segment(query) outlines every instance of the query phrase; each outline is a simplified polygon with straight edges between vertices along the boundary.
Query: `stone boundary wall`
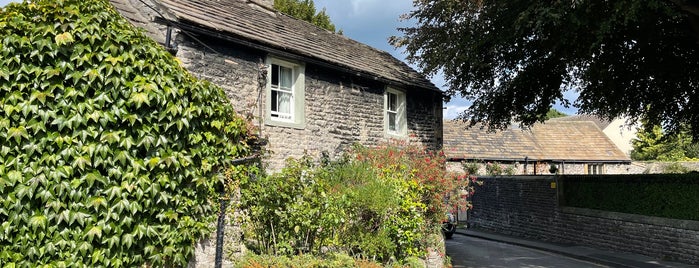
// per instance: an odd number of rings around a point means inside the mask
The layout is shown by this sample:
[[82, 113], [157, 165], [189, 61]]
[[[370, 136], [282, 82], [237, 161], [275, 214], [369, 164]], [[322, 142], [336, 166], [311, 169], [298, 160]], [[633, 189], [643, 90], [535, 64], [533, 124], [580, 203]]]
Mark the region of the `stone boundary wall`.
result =
[[486, 231], [519, 237], [568, 244], [574, 244], [617, 251], [637, 253], [657, 258], [695, 264], [699, 264], [699, 222], [695, 221], [669, 219], [570, 207], [559, 207], [557, 189], [551, 187], [556, 181], [555, 176], [523, 176], [499, 177], [478, 177], [485, 183], [481, 186], [476, 186], [476, 192], [472, 198], [473, 204], [469, 220], [472, 227]]

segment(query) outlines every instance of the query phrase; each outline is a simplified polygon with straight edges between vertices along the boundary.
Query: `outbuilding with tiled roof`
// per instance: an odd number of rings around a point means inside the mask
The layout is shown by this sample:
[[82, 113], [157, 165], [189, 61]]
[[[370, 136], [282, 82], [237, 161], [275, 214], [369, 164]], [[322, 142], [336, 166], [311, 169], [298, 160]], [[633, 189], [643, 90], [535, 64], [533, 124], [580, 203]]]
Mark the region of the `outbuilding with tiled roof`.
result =
[[457, 166], [462, 162], [491, 163], [498, 163], [512, 166], [517, 174], [549, 173], [552, 164], [557, 168], [559, 173], [576, 174], [626, 173], [631, 161], [602, 131], [597, 124], [591, 121], [580, 121], [550, 120], [543, 123], [537, 123], [529, 129], [521, 129], [514, 124], [509, 129], [492, 132], [477, 125], [469, 128], [468, 124], [458, 121], [444, 121], [444, 151], [450, 162]]

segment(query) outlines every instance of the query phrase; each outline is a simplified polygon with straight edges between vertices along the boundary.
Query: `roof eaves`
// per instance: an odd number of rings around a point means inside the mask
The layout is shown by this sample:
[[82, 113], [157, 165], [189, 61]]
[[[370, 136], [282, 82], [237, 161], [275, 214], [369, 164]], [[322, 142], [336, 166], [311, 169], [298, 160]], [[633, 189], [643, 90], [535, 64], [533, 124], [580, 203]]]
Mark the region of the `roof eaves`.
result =
[[317, 65], [371, 80], [379, 81], [388, 85], [409, 88], [418, 88], [441, 93], [444, 97], [447, 94], [433, 85], [427, 86], [415, 83], [411, 83], [403, 81], [398, 81], [375, 75], [365, 71], [336, 63], [332, 63], [325, 60], [307, 56], [292, 50], [288, 48], [276, 47], [272, 45], [259, 42], [255, 42], [239, 37], [234, 36], [230, 33], [217, 30], [213, 30], [205, 25], [199, 25], [199, 23], [175, 21], [156, 16], [155, 22], [164, 24], [186, 31], [193, 32], [217, 38], [277, 55], [294, 60], [297, 60]]

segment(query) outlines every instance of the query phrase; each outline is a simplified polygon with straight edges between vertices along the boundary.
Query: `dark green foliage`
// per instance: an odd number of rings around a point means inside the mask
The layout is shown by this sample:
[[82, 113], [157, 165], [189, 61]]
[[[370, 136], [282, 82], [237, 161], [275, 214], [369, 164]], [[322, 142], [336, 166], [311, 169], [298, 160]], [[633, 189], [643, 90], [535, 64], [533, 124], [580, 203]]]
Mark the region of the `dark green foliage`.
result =
[[335, 26], [331, 21], [324, 9], [318, 12], [316, 10], [313, 0], [274, 0], [274, 8], [282, 12], [295, 18], [309, 22], [321, 28], [334, 32], [336, 30]]
[[246, 122], [236, 115], [222, 91], [209, 83], [198, 81], [186, 72], [171, 55], [120, 17], [106, 0], [42, 0], [20, 4], [10, 4], [0, 12], [0, 263], [5, 267], [95, 267], [184, 266], [193, 253], [193, 244], [209, 230], [216, 213], [215, 189], [221, 185], [218, 172], [226, 161], [246, 154]]
[[562, 204], [569, 206], [643, 215], [688, 220], [699, 220], [699, 180], [698, 174], [689, 174], [673, 174], [651, 175], [646, 174], [605, 176], [563, 176], [558, 179], [562, 185], [564, 199]]
[[[416, 26], [402, 29], [404, 36], [392, 38], [392, 45], [406, 48], [408, 59], [429, 75], [434, 75], [441, 71], [446, 78], [449, 95], [459, 95], [474, 102], [461, 117], [473, 123], [483, 122], [494, 128], [506, 128], [513, 120], [528, 125], [544, 120], [552, 104], [557, 101], [568, 103], [563, 97], [564, 90], [576, 90], [581, 94], [574, 104], [584, 113], [596, 114], [608, 120], [625, 114], [635, 121], [644, 118], [669, 130], [675, 130], [683, 124], [691, 125], [695, 138], [699, 132], [699, 56], [698, 31], [692, 27], [691, 16], [698, 17], [687, 10], [696, 9], [697, 4], [690, 1], [656, 0], [625, 0], [613, 1], [591, 0], [572, 1], [476, 0], [414, 0], [415, 9], [405, 17], [416, 21]], [[687, 4], [690, 8], [681, 7], [678, 3]]]

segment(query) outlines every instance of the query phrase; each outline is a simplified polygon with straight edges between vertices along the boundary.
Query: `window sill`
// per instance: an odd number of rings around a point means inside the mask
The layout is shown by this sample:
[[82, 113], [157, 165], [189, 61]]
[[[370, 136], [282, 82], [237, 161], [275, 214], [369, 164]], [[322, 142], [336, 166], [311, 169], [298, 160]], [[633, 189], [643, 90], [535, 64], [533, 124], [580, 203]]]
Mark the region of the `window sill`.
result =
[[301, 129], [305, 129], [305, 122], [298, 122], [300, 123], [294, 122], [280, 121], [276, 121], [268, 117], [266, 121], [265, 119], [265, 125], [268, 126], [283, 127], [288, 128]]

